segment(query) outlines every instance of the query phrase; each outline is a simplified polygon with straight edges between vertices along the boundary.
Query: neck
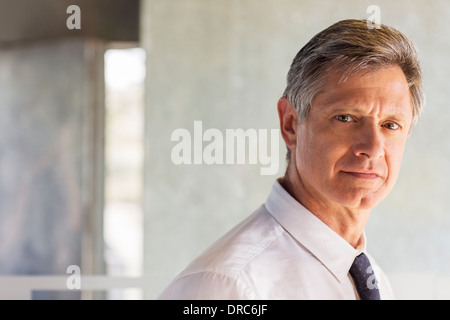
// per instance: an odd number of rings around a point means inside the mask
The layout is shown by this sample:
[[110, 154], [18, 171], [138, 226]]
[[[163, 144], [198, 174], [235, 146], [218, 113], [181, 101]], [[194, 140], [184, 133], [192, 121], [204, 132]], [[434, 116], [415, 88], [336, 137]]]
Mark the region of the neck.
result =
[[289, 194], [293, 197], [318, 218], [355, 248], [357, 247], [361, 240], [364, 230], [366, 224], [370, 214], [370, 209], [349, 208], [325, 199], [308, 191], [299, 175], [294, 173], [288, 167], [285, 176], [280, 179], [280, 183]]

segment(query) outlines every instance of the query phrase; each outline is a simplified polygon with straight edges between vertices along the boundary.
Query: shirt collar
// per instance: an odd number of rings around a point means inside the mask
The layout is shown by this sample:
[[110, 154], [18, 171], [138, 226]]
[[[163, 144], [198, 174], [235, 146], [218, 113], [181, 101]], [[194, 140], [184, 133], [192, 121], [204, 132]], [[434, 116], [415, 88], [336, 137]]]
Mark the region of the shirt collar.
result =
[[353, 248], [350, 244], [308, 210], [285, 190], [277, 180], [274, 184], [265, 205], [270, 214], [280, 223], [285, 230], [289, 233], [317, 258], [341, 283], [348, 275], [349, 270], [355, 257], [366, 249], [366, 241], [364, 233], [357, 249]]

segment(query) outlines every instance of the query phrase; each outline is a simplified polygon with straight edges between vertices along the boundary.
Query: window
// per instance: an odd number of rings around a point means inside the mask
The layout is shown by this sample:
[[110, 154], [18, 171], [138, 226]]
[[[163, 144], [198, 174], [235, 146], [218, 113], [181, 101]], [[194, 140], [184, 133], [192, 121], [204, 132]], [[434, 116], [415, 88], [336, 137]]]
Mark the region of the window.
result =
[[[110, 276], [135, 277], [142, 276], [143, 262], [143, 216], [142, 203], [143, 181], [144, 137], [144, 103], [145, 51], [141, 48], [119, 48], [115, 47], [105, 52], [105, 178], [104, 229], [106, 274]], [[106, 299], [142, 299], [143, 294], [140, 289], [118, 289], [108, 291]]]

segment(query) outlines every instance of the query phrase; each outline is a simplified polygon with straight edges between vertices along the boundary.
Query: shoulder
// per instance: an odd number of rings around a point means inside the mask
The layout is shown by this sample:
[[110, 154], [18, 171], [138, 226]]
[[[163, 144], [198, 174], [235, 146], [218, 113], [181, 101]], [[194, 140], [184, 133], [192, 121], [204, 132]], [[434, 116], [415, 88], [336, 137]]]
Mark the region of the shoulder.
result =
[[251, 275], [248, 271], [252, 266], [260, 268], [266, 265], [260, 263], [273, 243], [277, 241], [285, 231], [267, 211], [263, 205], [261, 207], [240, 223], [230, 230], [215, 242], [194, 260], [180, 273], [159, 298], [166, 299], [188, 299], [192, 298], [199, 299], [252, 299], [256, 298], [252, 285]]
[[264, 253], [264, 250], [282, 234], [284, 230], [262, 206], [247, 218], [226, 233], [209, 247], [187, 267], [184, 273], [190, 273], [200, 271], [206, 271], [226, 274], [232, 277], [241, 270], [257, 256]]

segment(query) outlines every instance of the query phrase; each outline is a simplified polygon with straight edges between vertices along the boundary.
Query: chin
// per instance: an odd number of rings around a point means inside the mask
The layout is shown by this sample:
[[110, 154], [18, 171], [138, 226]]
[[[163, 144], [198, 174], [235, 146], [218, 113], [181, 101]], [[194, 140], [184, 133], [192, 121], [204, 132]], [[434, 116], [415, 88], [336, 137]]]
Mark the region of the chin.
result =
[[366, 210], [370, 210], [377, 206], [380, 201], [370, 201], [365, 199], [361, 199], [358, 204], [354, 207], [355, 209]]
[[369, 194], [357, 192], [358, 193], [354, 193], [351, 197], [344, 197], [345, 199], [343, 202], [341, 198], [341, 204], [342, 204], [346, 207], [353, 209], [365, 210], [369, 210], [373, 208], [381, 202], [381, 200], [385, 197], [375, 194]]

